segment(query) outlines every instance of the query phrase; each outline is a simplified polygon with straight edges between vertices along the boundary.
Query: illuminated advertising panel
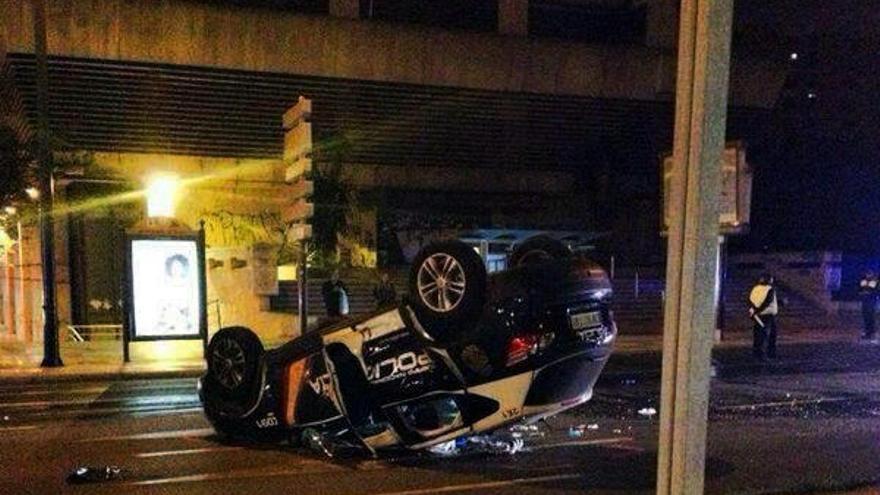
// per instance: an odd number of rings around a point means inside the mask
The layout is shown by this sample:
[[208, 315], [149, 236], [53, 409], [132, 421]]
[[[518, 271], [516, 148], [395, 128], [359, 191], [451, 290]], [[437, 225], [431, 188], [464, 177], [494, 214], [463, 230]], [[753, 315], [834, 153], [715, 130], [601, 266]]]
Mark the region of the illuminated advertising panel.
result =
[[153, 239], [130, 239], [130, 273], [132, 340], [200, 338], [202, 334], [201, 321], [203, 299], [198, 244], [196, 239]]

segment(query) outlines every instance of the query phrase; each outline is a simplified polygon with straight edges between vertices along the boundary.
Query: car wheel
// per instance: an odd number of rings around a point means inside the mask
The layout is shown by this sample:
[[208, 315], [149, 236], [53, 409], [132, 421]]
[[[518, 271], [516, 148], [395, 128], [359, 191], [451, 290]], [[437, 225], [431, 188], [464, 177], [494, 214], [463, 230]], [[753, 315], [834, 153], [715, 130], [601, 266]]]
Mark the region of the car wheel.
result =
[[482, 259], [470, 246], [457, 241], [434, 242], [422, 249], [416, 257], [411, 267], [409, 285], [410, 301], [419, 321], [430, 336], [440, 343], [447, 343], [455, 339], [460, 334], [468, 331], [476, 324], [483, 309], [486, 296], [486, 272]]
[[528, 239], [515, 247], [509, 258], [508, 264], [510, 268], [566, 258], [572, 255], [571, 250], [558, 240], [545, 235], [540, 235]]
[[229, 327], [219, 330], [213, 337], [208, 348], [207, 359], [208, 370], [205, 382], [206, 406], [209, 406], [222, 416], [238, 417], [252, 407], [255, 397], [259, 397], [261, 382], [261, 363], [264, 350], [259, 338], [249, 329], [242, 327]]

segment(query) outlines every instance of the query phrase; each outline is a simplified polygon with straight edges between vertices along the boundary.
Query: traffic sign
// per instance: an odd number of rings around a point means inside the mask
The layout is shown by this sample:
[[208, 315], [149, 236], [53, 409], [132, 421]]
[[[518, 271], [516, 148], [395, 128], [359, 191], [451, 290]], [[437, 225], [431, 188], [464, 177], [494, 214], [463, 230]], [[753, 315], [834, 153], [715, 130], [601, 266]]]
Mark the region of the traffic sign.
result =
[[312, 110], [312, 103], [310, 99], [300, 96], [296, 105], [287, 110], [284, 114], [282, 120], [284, 130], [288, 130], [294, 128], [301, 122], [306, 122], [310, 121]]
[[[746, 158], [746, 146], [742, 141], [728, 142], [721, 155], [721, 167], [722, 183], [719, 210], [719, 233], [723, 235], [732, 235], [748, 233], [750, 223], [753, 171]], [[671, 152], [661, 157], [663, 191], [661, 209], [661, 234], [666, 236], [670, 222], [671, 208], [670, 199], [672, 194], [671, 186], [676, 169]]]
[[282, 207], [281, 214], [282, 221], [285, 223], [298, 222], [306, 221], [314, 215], [314, 205], [306, 199], [302, 198], [292, 204]]
[[285, 133], [284, 142], [284, 153], [283, 157], [285, 161], [290, 161], [306, 157], [312, 152], [312, 127], [310, 122], [302, 122], [297, 125]]
[[294, 182], [302, 176], [309, 176], [313, 169], [313, 161], [309, 158], [301, 158], [288, 165], [285, 171], [285, 181], [289, 183]]
[[301, 177], [301, 178], [297, 180], [290, 186], [285, 189], [289, 199], [297, 199], [310, 196], [314, 193], [314, 186], [313, 181]]
[[308, 241], [312, 236], [312, 226], [307, 223], [314, 214], [314, 206], [311, 201], [314, 190], [311, 174], [313, 167], [311, 156], [313, 145], [312, 126], [310, 122], [312, 110], [312, 101], [300, 95], [296, 104], [285, 112], [282, 118], [282, 126], [285, 131], [283, 156], [284, 162], [288, 165], [285, 171], [285, 181], [291, 184], [289, 199], [296, 201], [281, 208], [281, 219], [286, 224], [292, 224], [286, 233], [289, 241], [302, 243], [297, 279], [298, 283], [298, 311], [300, 323], [300, 332], [304, 334], [307, 330], [308, 300], [307, 294], [308, 288], [307, 280], [308, 276], [306, 246]]

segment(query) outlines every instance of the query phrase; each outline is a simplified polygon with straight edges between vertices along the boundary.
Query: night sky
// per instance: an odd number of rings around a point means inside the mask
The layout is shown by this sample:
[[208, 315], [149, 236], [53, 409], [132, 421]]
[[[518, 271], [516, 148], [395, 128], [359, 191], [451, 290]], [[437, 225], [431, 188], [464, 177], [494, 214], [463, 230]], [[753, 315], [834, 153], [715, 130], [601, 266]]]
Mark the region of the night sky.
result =
[[873, 1], [750, 0], [736, 2], [735, 52], [754, 53], [785, 60], [790, 69], [785, 87], [774, 109], [771, 134], [751, 153], [756, 170], [751, 236], [736, 243], [750, 248], [793, 249], [834, 248], [852, 252], [880, 253], [880, 104], [880, 2]]

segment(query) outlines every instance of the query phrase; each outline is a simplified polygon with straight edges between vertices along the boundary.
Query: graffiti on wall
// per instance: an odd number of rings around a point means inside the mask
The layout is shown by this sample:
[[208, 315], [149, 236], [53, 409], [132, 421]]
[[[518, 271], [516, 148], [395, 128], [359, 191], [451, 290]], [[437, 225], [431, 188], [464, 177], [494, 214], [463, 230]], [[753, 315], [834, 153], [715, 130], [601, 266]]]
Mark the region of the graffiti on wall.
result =
[[205, 221], [206, 244], [211, 247], [249, 247], [259, 243], [265, 243], [277, 248], [279, 264], [283, 262], [292, 256], [290, 247], [287, 242], [287, 233], [291, 226], [282, 221], [279, 213], [266, 210], [250, 213], [236, 213], [221, 209], [201, 211], [199, 217]]

